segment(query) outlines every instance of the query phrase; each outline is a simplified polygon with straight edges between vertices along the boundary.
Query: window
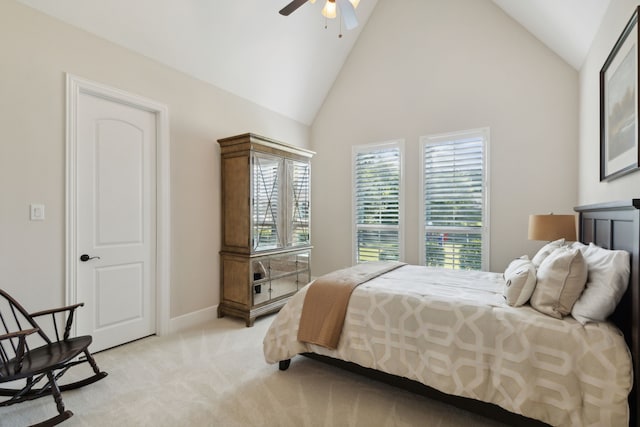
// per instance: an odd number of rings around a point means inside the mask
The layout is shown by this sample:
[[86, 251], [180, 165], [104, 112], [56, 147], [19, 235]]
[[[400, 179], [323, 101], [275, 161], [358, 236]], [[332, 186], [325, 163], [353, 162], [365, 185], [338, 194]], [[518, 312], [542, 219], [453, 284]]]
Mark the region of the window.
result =
[[488, 128], [449, 134], [421, 137], [423, 170], [422, 179], [423, 213], [424, 229], [421, 259], [425, 265], [455, 269], [486, 270], [488, 266], [488, 192], [486, 176], [486, 157], [489, 133]]
[[399, 260], [403, 259], [402, 248], [402, 167], [403, 141], [394, 141], [386, 143], [357, 146], [353, 147], [353, 184], [354, 200], [353, 204], [354, 228], [354, 263], [383, 260]]

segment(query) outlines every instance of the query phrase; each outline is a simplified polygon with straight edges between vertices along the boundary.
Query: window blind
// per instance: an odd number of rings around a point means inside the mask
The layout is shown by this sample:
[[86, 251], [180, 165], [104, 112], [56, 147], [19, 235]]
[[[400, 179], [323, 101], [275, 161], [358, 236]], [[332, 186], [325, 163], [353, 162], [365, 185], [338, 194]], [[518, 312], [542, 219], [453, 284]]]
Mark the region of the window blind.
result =
[[458, 269], [482, 269], [485, 207], [484, 151], [485, 139], [481, 133], [450, 139], [428, 140], [423, 145], [424, 184], [423, 188], [425, 229], [424, 240], [426, 265]]
[[354, 159], [354, 189], [356, 240], [356, 262], [384, 260], [398, 260], [400, 256], [400, 236], [399, 232], [400, 218], [400, 181], [401, 153], [398, 145], [386, 148], [374, 148], [361, 150], [356, 153]]

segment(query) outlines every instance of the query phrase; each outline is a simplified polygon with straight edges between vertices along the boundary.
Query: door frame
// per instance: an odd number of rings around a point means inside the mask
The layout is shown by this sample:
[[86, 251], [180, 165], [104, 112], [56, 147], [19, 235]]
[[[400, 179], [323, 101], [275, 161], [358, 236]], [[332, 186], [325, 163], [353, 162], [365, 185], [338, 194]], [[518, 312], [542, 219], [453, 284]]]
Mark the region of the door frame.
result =
[[[148, 111], [156, 115], [156, 119], [156, 244], [155, 275], [156, 279], [156, 335], [163, 335], [170, 332], [170, 238], [171, 234], [170, 213], [170, 164], [168, 107], [158, 102], [67, 73], [66, 74], [66, 206], [65, 261], [66, 304], [78, 304], [77, 297], [77, 262], [79, 254], [77, 246], [77, 130], [78, 103], [80, 94], [87, 94]], [[77, 333], [74, 326], [73, 334]]]

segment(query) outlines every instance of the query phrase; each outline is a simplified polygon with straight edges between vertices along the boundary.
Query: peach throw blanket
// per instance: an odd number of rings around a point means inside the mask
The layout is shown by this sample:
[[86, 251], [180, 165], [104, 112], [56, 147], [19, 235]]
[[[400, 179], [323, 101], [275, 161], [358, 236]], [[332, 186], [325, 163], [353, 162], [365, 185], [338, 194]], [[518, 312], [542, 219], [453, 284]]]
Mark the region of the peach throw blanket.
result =
[[406, 264], [399, 262], [368, 262], [327, 274], [316, 279], [309, 287], [305, 296], [297, 337], [298, 341], [319, 345], [331, 349], [337, 349], [350, 297], [356, 286]]

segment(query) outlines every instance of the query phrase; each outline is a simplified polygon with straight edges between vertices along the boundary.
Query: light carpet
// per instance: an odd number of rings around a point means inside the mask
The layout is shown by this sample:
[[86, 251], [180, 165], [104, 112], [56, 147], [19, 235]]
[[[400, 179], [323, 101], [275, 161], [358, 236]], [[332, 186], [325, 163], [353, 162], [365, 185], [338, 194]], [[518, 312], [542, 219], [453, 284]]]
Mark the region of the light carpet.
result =
[[[62, 393], [66, 407], [74, 412], [74, 416], [60, 425], [65, 427], [82, 426], [155, 426], [259, 426], [308, 427], [363, 426], [497, 427], [503, 425], [468, 412], [301, 356], [294, 358], [288, 371], [279, 371], [277, 365], [268, 365], [263, 359], [262, 340], [273, 316], [257, 319], [253, 328], [246, 328], [243, 321], [231, 318], [217, 319], [205, 325], [183, 332], [162, 337], [151, 337], [95, 354], [95, 358], [101, 369], [110, 373], [105, 379], [80, 389]], [[57, 413], [51, 396], [0, 409], [0, 426], [22, 426], [41, 421]], [[74, 377], [84, 374], [76, 371]]]

